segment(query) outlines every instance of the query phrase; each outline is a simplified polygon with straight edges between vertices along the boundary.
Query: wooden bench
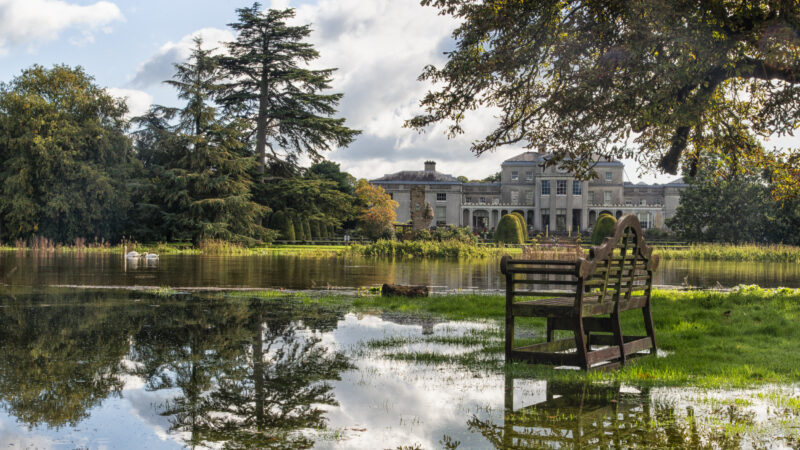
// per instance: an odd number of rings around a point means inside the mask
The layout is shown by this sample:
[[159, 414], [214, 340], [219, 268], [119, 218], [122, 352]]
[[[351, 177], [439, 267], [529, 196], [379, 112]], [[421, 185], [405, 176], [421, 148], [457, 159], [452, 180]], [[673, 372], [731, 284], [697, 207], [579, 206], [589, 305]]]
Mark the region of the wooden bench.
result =
[[[506, 278], [506, 325], [505, 352], [507, 361], [519, 360], [539, 364], [577, 366], [585, 370], [614, 367], [625, 364], [626, 360], [647, 349], [651, 355], [657, 351], [650, 304], [653, 272], [657, 265], [657, 257], [652, 256], [652, 249], [646, 245], [638, 219], [632, 215], [625, 215], [619, 219], [611, 236], [607, 237], [602, 244], [591, 249], [588, 258], [579, 258], [575, 261], [533, 260], [515, 260], [507, 256], [501, 259], [501, 270]], [[515, 346], [514, 324], [517, 317], [546, 317], [546, 342]], [[642, 310], [646, 336], [627, 336], [622, 333], [620, 315], [623, 311]], [[572, 331], [573, 337], [554, 340], [555, 330]]]

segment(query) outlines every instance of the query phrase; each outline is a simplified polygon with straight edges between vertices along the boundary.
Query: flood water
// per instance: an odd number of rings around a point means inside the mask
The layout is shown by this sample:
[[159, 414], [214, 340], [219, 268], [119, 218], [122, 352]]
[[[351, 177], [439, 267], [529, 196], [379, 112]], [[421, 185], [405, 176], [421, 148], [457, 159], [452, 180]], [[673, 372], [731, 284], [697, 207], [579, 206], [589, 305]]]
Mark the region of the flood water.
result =
[[[109, 286], [170, 287], [326, 289], [355, 289], [380, 285], [384, 283], [427, 285], [440, 292], [459, 291], [501, 291], [505, 284], [496, 259], [455, 261], [439, 260], [392, 260], [351, 257], [275, 256], [231, 256], [163, 255], [155, 266], [126, 264], [121, 255], [94, 253], [28, 252], [0, 252], [0, 284], [19, 286]], [[661, 286], [732, 287], [741, 284], [757, 284], [763, 287], [787, 287], [800, 288], [800, 264], [781, 263], [670, 261], [662, 261], [654, 276], [654, 283]]]
[[772, 387], [751, 391], [703, 391], [667, 388], [641, 390], [620, 384], [555, 384], [542, 380], [508, 377], [502, 373], [393, 357], [395, 351], [449, 354], [473, 351], [469, 338], [499, 339], [495, 323], [423, 320], [411, 316], [355, 314], [339, 307], [300, 303], [290, 299], [258, 300], [231, 296], [210, 298], [185, 295], [161, 297], [139, 291], [63, 289], [32, 294], [0, 295], [0, 448], [239, 448], [448, 449], [616, 447], [679, 448], [790, 448], [800, 445], [800, 410], [797, 387]]

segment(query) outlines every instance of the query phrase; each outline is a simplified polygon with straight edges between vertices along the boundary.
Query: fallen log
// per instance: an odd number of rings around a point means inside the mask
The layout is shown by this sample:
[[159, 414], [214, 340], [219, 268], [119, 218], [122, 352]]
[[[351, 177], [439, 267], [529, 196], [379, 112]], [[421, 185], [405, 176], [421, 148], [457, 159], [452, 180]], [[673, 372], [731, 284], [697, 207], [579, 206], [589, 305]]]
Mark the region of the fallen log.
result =
[[409, 286], [390, 284], [383, 284], [381, 291], [381, 295], [384, 297], [395, 297], [399, 296], [406, 297], [427, 297], [429, 294], [429, 290], [427, 286], [415, 286], [411, 285]]

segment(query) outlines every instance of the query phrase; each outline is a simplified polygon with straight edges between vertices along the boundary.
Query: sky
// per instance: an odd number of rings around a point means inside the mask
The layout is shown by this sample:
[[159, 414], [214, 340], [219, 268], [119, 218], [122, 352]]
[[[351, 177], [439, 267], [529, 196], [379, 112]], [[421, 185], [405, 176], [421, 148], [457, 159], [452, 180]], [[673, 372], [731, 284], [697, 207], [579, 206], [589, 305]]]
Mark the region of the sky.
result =
[[[476, 111], [465, 120], [466, 134], [448, 140], [442, 126], [433, 126], [422, 133], [402, 127], [403, 122], [420, 112], [419, 101], [430, 87], [416, 79], [425, 66], [431, 64], [441, 66], [446, 60], [443, 52], [453, 48], [452, 31], [457, 23], [450, 17], [439, 15], [437, 9], [421, 6], [418, 0], [265, 0], [263, 8], [296, 8], [296, 24], [311, 24], [313, 31], [309, 39], [322, 56], [313, 64], [315, 68], [338, 68], [333, 77], [332, 92], [344, 93], [337, 116], [345, 118], [349, 127], [363, 131], [351, 146], [328, 152], [327, 157], [358, 178], [373, 178], [401, 170], [422, 170], [423, 162], [430, 159], [437, 162], [437, 171], [478, 180], [497, 172], [502, 161], [525, 150], [509, 146], [477, 158], [469, 149], [470, 143], [491, 131], [495, 115], [491, 110]], [[0, 0], [0, 81], [8, 81], [33, 64], [49, 67], [55, 64], [81, 66], [114, 95], [126, 98], [132, 115], [141, 114], [152, 104], [178, 106], [173, 89], [161, 83], [173, 75], [173, 65], [187, 58], [194, 36], [201, 36], [210, 48], [235, 38], [227, 24], [236, 21], [236, 8], [250, 6], [253, 2], [232, 0]], [[647, 174], [640, 180], [638, 166], [626, 160], [627, 181], [667, 182], [676, 176]]]

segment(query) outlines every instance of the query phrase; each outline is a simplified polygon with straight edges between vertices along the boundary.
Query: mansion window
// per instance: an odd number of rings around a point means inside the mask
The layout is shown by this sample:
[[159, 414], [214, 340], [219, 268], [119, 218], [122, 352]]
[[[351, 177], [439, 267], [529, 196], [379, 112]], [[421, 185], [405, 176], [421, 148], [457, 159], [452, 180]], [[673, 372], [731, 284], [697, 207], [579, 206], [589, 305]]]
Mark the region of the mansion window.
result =
[[608, 171], [606, 172], [605, 173], [605, 181], [607, 182], [611, 182], [613, 178], [612, 179], [613, 175], [612, 172]]
[[645, 199], [641, 199], [640, 201], [640, 205], [642, 206], [646, 206], [647, 204], [647, 200]]
[[638, 213], [637, 216], [643, 229], [648, 229], [653, 227], [652, 215], [648, 212], [644, 212], [642, 213]]
[[594, 191], [590, 191], [589, 194], [589, 201], [588, 199], [589, 204], [594, 204], [595, 202], [595, 193]]
[[514, 205], [518, 204], [519, 200], [519, 192], [515, 190], [514, 190], [510, 192], [510, 198], [511, 204], [515, 204]]
[[393, 193], [389, 193], [390, 199], [394, 199]]
[[444, 206], [437, 206], [435, 210], [435, 215], [436, 225], [438, 226], [445, 225], [446, 223], [446, 207]]
[[541, 195], [550, 195], [550, 181], [548, 180], [542, 180], [541, 185]]
[[465, 200], [465, 203], [472, 203], [472, 197], [468, 196], [467, 196]]
[[578, 196], [582, 194], [582, 185], [580, 181], [575, 180], [573, 183], [572, 190], [572, 194]]
[[533, 171], [526, 171], [525, 174], [525, 181], [529, 181], [529, 182], [533, 180]]
[[604, 191], [603, 194], [603, 204], [606, 205], [610, 205], [612, 202], [612, 192], [610, 191]]
[[566, 184], [567, 186], [566, 180], [557, 180], [557, 195], [566, 195]]
[[437, 193], [436, 196], [436, 200], [439, 201], [445, 201], [447, 200], [446, 195], [446, 193]]
[[511, 180], [514, 181], [518, 181], [519, 177], [519, 175], [518, 171], [512, 171], [511, 174]]
[[485, 204], [486, 202], [486, 197], [479, 197], [479, 203], [481, 204]]
[[529, 205], [534, 205], [534, 191], [526, 191], [525, 196], [526, 204]]

